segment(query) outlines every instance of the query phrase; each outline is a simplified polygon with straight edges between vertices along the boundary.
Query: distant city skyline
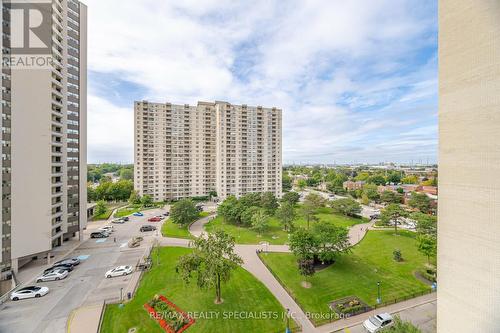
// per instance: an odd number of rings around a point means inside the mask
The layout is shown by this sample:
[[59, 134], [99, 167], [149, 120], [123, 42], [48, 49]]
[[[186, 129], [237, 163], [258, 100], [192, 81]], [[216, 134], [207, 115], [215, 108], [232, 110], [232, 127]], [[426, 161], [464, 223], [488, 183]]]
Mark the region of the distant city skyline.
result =
[[221, 100], [254, 105], [275, 106], [283, 110], [283, 163], [363, 163], [424, 161], [437, 162], [437, 4], [433, 1], [351, 1], [347, 2], [301, 1], [283, 3], [278, 1], [247, 1], [234, 3], [229, 1], [192, 2], [121, 1], [113, 0], [106, 1], [88, 0], [93, 10], [89, 18], [89, 162], [133, 162], [133, 101], [144, 99], [176, 103]]

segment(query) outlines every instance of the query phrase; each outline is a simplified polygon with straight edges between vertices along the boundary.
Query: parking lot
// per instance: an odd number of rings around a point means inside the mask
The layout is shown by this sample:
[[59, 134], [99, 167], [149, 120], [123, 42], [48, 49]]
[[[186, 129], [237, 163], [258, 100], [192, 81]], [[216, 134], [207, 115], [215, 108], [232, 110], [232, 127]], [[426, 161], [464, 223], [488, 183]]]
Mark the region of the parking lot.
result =
[[[73, 310], [79, 307], [101, 303], [105, 300], [119, 299], [121, 291], [126, 298], [126, 290], [131, 289], [139, 274], [139, 271], [123, 277], [105, 278], [105, 272], [117, 266], [126, 265], [135, 266], [145, 255], [153, 242], [156, 232], [139, 232], [140, 226], [144, 224], [154, 224], [160, 229], [161, 223], [147, 223], [148, 218], [165, 212], [165, 210], [156, 209], [144, 211], [144, 217], [130, 216], [130, 220], [124, 224], [113, 224], [114, 232], [107, 239], [89, 239], [90, 233], [107, 223], [90, 223], [85, 233], [85, 239], [69, 257], [79, 257], [81, 261], [65, 280], [36, 283], [37, 285], [50, 287], [50, 292], [41, 298], [21, 300], [16, 302], [8, 301], [0, 306], [0, 333], [59, 332], [65, 332], [68, 318]], [[139, 247], [129, 248], [127, 243], [131, 237], [141, 235], [144, 239]], [[43, 270], [49, 266], [40, 266], [40, 274]]]

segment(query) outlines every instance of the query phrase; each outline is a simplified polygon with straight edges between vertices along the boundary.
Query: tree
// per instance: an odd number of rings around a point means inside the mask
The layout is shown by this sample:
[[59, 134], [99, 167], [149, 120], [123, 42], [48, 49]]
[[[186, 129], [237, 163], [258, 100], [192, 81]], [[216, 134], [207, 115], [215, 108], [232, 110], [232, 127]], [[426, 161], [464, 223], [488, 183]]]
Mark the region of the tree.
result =
[[282, 190], [285, 192], [292, 190], [292, 180], [290, 176], [287, 175], [289, 174], [283, 173], [282, 180]]
[[[293, 221], [295, 220], [296, 216], [296, 214], [294, 206], [289, 202], [283, 202], [280, 207], [276, 212], [276, 216], [283, 226], [285, 231], [289, 232], [293, 231], [294, 227]], [[291, 193], [293, 192], [288, 192]]]
[[418, 183], [418, 179], [417, 176], [413, 175], [409, 175], [401, 179], [401, 182], [404, 184], [416, 184]]
[[90, 182], [87, 185], [87, 202], [94, 202], [96, 199], [96, 195], [94, 187], [92, 186]]
[[363, 187], [363, 194], [365, 194], [369, 200], [376, 201], [380, 200], [380, 196], [378, 192], [378, 188], [377, 185], [373, 184], [365, 184]]
[[427, 235], [432, 237], [437, 238], [437, 217], [419, 212], [411, 213], [411, 218], [417, 222], [416, 230], [419, 235]]
[[134, 175], [133, 172], [133, 170], [128, 168], [122, 168], [119, 175], [121, 179], [128, 180], [132, 180]]
[[138, 193], [138, 192], [134, 190], [134, 191], [131, 192], [128, 202], [131, 204], [135, 205], [139, 205], [141, 202], [141, 198]]
[[398, 262], [404, 261], [403, 260], [403, 259], [401, 250], [397, 249], [396, 248], [393, 252], [393, 259]]
[[347, 216], [358, 216], [361, 212], [362, 209], [360, 204], [356, 201], [352, 199], [348, 198], [341, 198], [343, 199], [338, 199], [331, 202], [331, 207], [337, 212]]
[[144, 195], [141, 199], [141, 204], [145, 207], [149, 207], [153, 205], [153, 200], [151, 196], [149, 195]]
[[262, 196], [261, 193], [249, 193], [242, 196], [239, 200], [239, 204], [241, 205], [243, 209], [246, 209], [250, 207], [261, 207]]
[[398, 204], [390, 204], [385, 208], [383, 209], [381, 213], [380, 218], [383, 224], [388, 225], [389, 225], [394, 222], [395, 232], [397, 235], [397, 227], [398, 223], [400, 223], [402, 218], [407, 216], [407, 214], [405, 210]]
[[301, 215], [306, 219], [307, 223], [307, 228], [309, 229], [311, 220], [312, 221], [314, 221], [318, 220], [316, 216], [315, 217], [316, 212], [319, 207], [316, 205], [314, 201], [310, 201], [306, 200], [305, 201], [301, 207], [300, 210]]
[[241, 225], [248, 227], [252, 225], [252, 220], [253, 216], [261, 209], [258, 207], [254, 206], [246, 209], [241, 213], [240, 222], [241, 220]]
[[411, 207], [419, 210], [420, 212], [425, 213], [430, 213], [431, 209], [431, 200], [426, 194], [422, 193], [412, 192], [408, 204]]
[[301, 190], [303, 190], [307, 185], [307, 184], [306, 180], [302, 179], [299, 179], [297, 182], [297, 187]]
[[[297, 261], [298, 265], [298, 269], [300, 274], [305, 277], [305, 278], [307, 282], [307, 277], [313, 276], [315, 273], [314, 260], [312, 259], [298, 259]], [[307, 284], [310, 286], [310, 283]]]
[[279, 206], [276, 196], [271, 192], [267, 192], [261, 195], [261, 206], [265, 211], [268, 215], [272, 216], [274, 215], [276, 210]]
[[284, 194], [281, 200], [283, 202], [287, 202], [291, 204], [292, 205], [294, 205], [298, 203], [300, 199], [300, 194], [296, 192], [291, 191]]
[[367, 183], [369, 183], [377, 185], [384, 185], [386, 184], [386, 180], [384, 176], [380, 175], [372, 175], [374, 176], [370, 176], [367, 180]]
[[386, 190], [380, 195], [380, 199], [382, 202], [389, 203], [402, 203], [403, 199], [402, 195], [401, 195], [398, 193], [392, 191]]
[[245, 210], [239, 202], [235, 196], [231, 195], [226, 198], [219, 206], [217, 210], [218, 214], [223, 217], [226, 222], [232, 224], [241, 224], [241, 216], [244, 210]]
[[401, 181], [401, 174], [398, 172], [391, 172], [387, 177], [387, 181], [388, 183], [399, 184]]
[[269, 217], [264, 209], [259, 209], [252, 217], [252, 229], [256, 230], [260, 236], [268, 227], [269, 225]]
[[316, 244], [317, 248], [316, 253], [316, 257], [322, 262], [334, 262], [340, 255], [350, 251], [350, 246], [348, 229], [343, 227], [339, 227], [331, 223], [324, 222], [313, 225], [313, 233], [316, 240]]
[[194, 203], [191, 199], [182, 199], [174, 204], [171, 209], [170, 216], [172, 222], [177, 224], [184, 225], [188, 225], [196, 220], [199, 216], [199, 214]]
[[209, 234], [205, 237], [199, 237], [191, 243], [194, 249], [192, 253], [179, 258], [176, 268], [177, 273], [181, 275], [186, 284], [190, 283], [191, 279], [195, 276], [197, 282], [197, 286], [201, 289], [215, 288], [216, 297], [215, 304], [222, 304], [221, 284], [229, 281], [233, 271], [243, 263], [242, 259], [234, 252], [234, 238], [230, 236], [221, 230]]
[[389, 333], [421, 333], [423, 332], [412, 324], [413, 323], [403, 321], [399, 316], [395, 316], [394, 319], [394, 325], [380, 332]]
[[418, 250], [427, 257], [427, 260], [430, 265], [430, 257], [435, 257], [437, 252], [437, 242], [436, 238], [433, 237], [428, 235], [420, 235], [417, 237], [418, 245]]
[[303, 228], [300, 228], [291, 235], [289, 245], [290, 249], [298, 259], [298, 260], [313, 259], [315, 254], [317, 250], [318, 243], [312, 232]]
[[94, 215], [97, 216], [101, 215], [105, 213], [106, 213], [107, 209], [106, 202], [103, 200], [101, 200], [97, 202], [95, 207], [94, 210]]

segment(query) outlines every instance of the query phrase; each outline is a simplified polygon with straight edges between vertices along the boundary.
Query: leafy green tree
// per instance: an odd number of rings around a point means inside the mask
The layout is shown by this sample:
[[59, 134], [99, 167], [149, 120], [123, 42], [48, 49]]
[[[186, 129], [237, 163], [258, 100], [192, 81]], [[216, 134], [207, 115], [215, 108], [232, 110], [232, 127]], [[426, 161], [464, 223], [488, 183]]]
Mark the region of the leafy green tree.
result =
[[366, 172], [359, 172], [355, 178], [356, 181], [368, 181], [366, 180], [370, 177], [370, 173]]
[[[294, 227], [294, 220], [297, 218], [294, 206], [289, 202], [283, 202], [280, 207], [276, 212], [276, 216], [280, 222], [283, 226], [285, 231], [289, 232], [293, 231]], [[291, 193], [293, 192], [288, 192]]]
[[128, 180], [132, 180], [134, 175], [133, 174], [133, 170], [128, 168], [122, 168], [119, 175], [121, 179]]
[[223, 217], [226, 222], [232, 224], [241, 224], [241, 216], [244, 210], [245, 210], [243, 206], [239, 203], [238, 199], [234, 196], [228, 196], [219, 206], [217, 210], [218, 214]]
[[422, 333], [422, 331], [412, 324], [412, 323], [401, 320], [400, 316], [395, 316], [394, 319], [394, 325], [381, 331], [381, 333]]
[[138, 192], [134, 190], [134, 191], [131, 192], [130, 196], [128, 201], [130, 204], [137, 205], [141, 204], [141, 198], [138, 193]]
[[282, 178], [282, 190], [285, 192], [292, 190], [292, 180], [290, 176], [288, 176], [288, 174], [284, 172]]
[[96, 195], [94, 187], [92, 186], [90, 182], [87, 185], [87, 202], [94, 202], [96, 199]]
[[286, 202], [292, 205], [296, 205], [299, 201], [300, 200], [300, 196], [299, 193], [291, 191], [284, 194], [281, 200], [282, 202]]
[[194, 203], [191, 199], [181, 199], [171, 207], [170, 217], [173, 223], [184, 225], [188, 225], [196, 220], [199, 216], [199, 212], [198, 212]]
[[420, 235], [417, 237], [418, 245], [418, 249], [421, 253], [427, 257], [427, 260], [430, 265], [430, 259], [431, 257], [435, 257], [437, 253], [437, 242], [436, 238], [433, 237], [428, 235]]
[[149, 207], [153, 205], [153, 200], [151, 196], [149, 195], [144, 195], [141, 199], [141, 204], [145, 207]]
[[317, 251], [318, 244], [317, 240], [312, 232], [303, 228], [299, 228], [290, 236], [290, 240], [289, 245], [290, 249], [298, 259], [298, 260], [313, 259]]
[[380, 195], [380, 199], [382, 202], [389, 203], [402, 203], [403, 199], [402, 195], [399, 194], [399, 193], [387, 190], [386, 190]]
[[377, 185], [384, 185], [386, 184], [386, 180], [384, 176], [377, 174], [378, 175], [374, 175], [370, 176], [367, 180], [367, 183], [369, 183]]
[[420, 212], [425, 213], [430, 213], [431, 209], [431, 200], [426, 194], [422, 193], [412, 192], [408, 204], [411, 207], [419, 210]]
[[107, 206], [105, 201], [103, 200], [101, 200], [97, 202], [95, 207], [94, 210], [94, 215], [97, 216], [104, 214], [107, 210]]
[[350, 251], [350, 246], [348, 229], [343, 227], [339, 227], [331, 223], [324, 222], [318, 223], [313, 226], [313, 234], [316, 239], [317, 249], [316, 255], [319, 260], [323, 262], [331, 262], [337, 259], [340, 255]]
[[256, 230], [258, 233], [260, 235], [268, 229], [269, 225], [269, 217], [264, 209], [259, 209], [252, 217], [252, 229]]
[[307, 184], [306, 180], [302, 179], [299, 179], [297, 182], [297, 187], [301, 190], [303, 190], [307, 185]]
[[307, 222], [307, 228], [309, 229], [311, 221], [316, 221], [318, 220], [315, 215], [318, 209], [324, 206], [325, 201], [319, 194], [311, 193], [306, 196], [303, 204], [300, 209], [301, 214], [303, 215]]
[[196, 278], [197, 286], [201, 289], [215, 288], [216, 297], [215, 304], [222, 304], [221, 284], [229, 281], [233, 271], [243, 263], [242, 259], [234, 252], [234, 239], [223, 231], [219, 230], [209, 234], [205, 237], [200, 237], [195, 239], [192, 243], [194, 249], [192, 253], [183, 256], [179, 258], [176, 268], [177, 273], [179, 273], [187, 285], [194, 278]]
[[239, 199], [239, 203], [242, 207], [242, 209], [246, 209], [250, 207], [261, 207], [262, 196], [261, 193], [248, 193], [243, 196]]
[[437, 217], [419, 212], [411, 213], [411, 218], [417, 222], [416, 228], [418, 235], [427, 235], [432, 237], [437, 238]]
[[398, 172], [391, 172], [387, 177], [387, 181], [388, 183], [399, 184], [401, 181], [401, 174]]
[[418, 184], [418, 177], [414, 175], [410, 175], [401, 179], [401, 182], [404, 184]]
[[241, 225], [248, 227], [252, 225], [252, 220], [253, 216], [262, 208], [260, 208], [256, 206], [252, 206], [244, 210], [241, 214], [240, 221], [241, 219]]
[[343, 199], [338, 199], [331, 202], [330, 206], [337, 212], [347, 216], [358, 216], [361, 212], [362, 208], [360, 204], [356, 201], [352, 199], [348, 198], [341, 198]]
[[299, 273], [303, 276], [307, 282], [308, 277], [313, 276], [315, 273], [314, 260], [312, 259], [298, 259], [297, 261]]
[[407, 216], [407, 215], [406, 211], [398, 204], [389, 204], [388, 206], [383, 209], [381, 213], [380, 218], [383, 224], [388, 225], [392, 223], [394, 224], [395, 231], [396, 235], [398, 230], [397, 228], [398, 224], [399, 223], [403, 220], [401, 219]]
[[365, 194], [369, 200], [374, 201], [378, 201], [380, 198], [380, 196], [378, 192], [378, 186], [374, 184], [365, 184], [363, 187], [363, 194]]
[[276, 210], [279, 206], [276, 196], [271, 192], [267, 192], [262, 194], [261, 199], [261, 206], [265, 211], [267, 215], [272, 216], [275, 214]]

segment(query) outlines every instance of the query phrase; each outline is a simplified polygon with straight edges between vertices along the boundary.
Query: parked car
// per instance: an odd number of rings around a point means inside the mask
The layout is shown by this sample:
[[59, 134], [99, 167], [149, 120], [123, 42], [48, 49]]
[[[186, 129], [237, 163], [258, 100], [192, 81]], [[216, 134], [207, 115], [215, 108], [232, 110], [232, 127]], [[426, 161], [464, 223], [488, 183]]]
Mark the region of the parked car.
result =
[[156, 229], [156, 227], [151, 225], [144, 225], [140, 227], [140, 232], [155, 231]]
[[124, 276], [132, 273], [133, 272], [133, 268], [130, 266], [119, 266], [106, 272], [105, 277], [108, 278], [119, 276]]
[[104, 226], [98, 229], [98, 231], [104, 231], [109, 233], [109, 234], [113, 232], [114, 230], [113, 226], [109, 225], [105, 225], [107, 226]]
[[123, 217], [122, 217], [119, 219], [125, 222], [129, 221], [129, 217], [127, 216]]
[[394, 323], [393, 317], [390, 314], [386, 313], [382, 313], [371, 317], [364, 321], [363, 326], [369, 333], [375, 333], [380, 332], [388, 327], [392, 326]]
[[117, 224], [121, 224], [125, 223], [125, 221], [121, 219], [115, 219], [110, 223]]
[[36, 282], [53, 281], [61, 280], [67, 277], [69, 273], [68, 272], [67, 270], [59, 269], [51, 271], [50, 271], [40, 276], [36, 279]]
[[104, 231], [95, 231], [97, 232], [93, 232], [90, 234], [90, 238], [105, 238], [109, 237], [109, 233], [108, 233]]
[[69, 271], [70, 273], [74, 268], [75, 267], [71, 264], [67, 263], [60, 263], [52, 265], [50, 268], [49, 268], [44, 271], [44, 275], [46, 273], [60, 269]]
[[152, 217], [148, 219], [148, 222], [157, 222], [161, 221], [161, 218], [157, 217]]
[[144, 214], [140, 212], [137, 212], [133, 213], [133, 216], [144, 216]]
[[81, 261], [77, 258], [67, 258], [69, 259], [64, 259], [57, 262], [53, 265], [66, 264], [70, 264], [74, 266], [79, 265]]
[[161, 219], [159, 220], [161, 220], [165, 219], [164, 218], [162, 215], [158, 215], [154, 217]]
[[197, 211], [200, 212], [204, 211], [203, 210], [203, 205], [201, 204], [196, 204], [196, 206], [195, 206]]
[[10, 299], [14, 301], [20, 300], [21, 299], [36, 298], [41, 297], [45, 295], [49, 292], [49, 288], [47, 287], [35, 286], [29, 286], [17, 290], [11, 293]]
[[167, 217], [171, 214], [168, 212], [164, 212], [166, 213], [162, 214], [164, 217]]

